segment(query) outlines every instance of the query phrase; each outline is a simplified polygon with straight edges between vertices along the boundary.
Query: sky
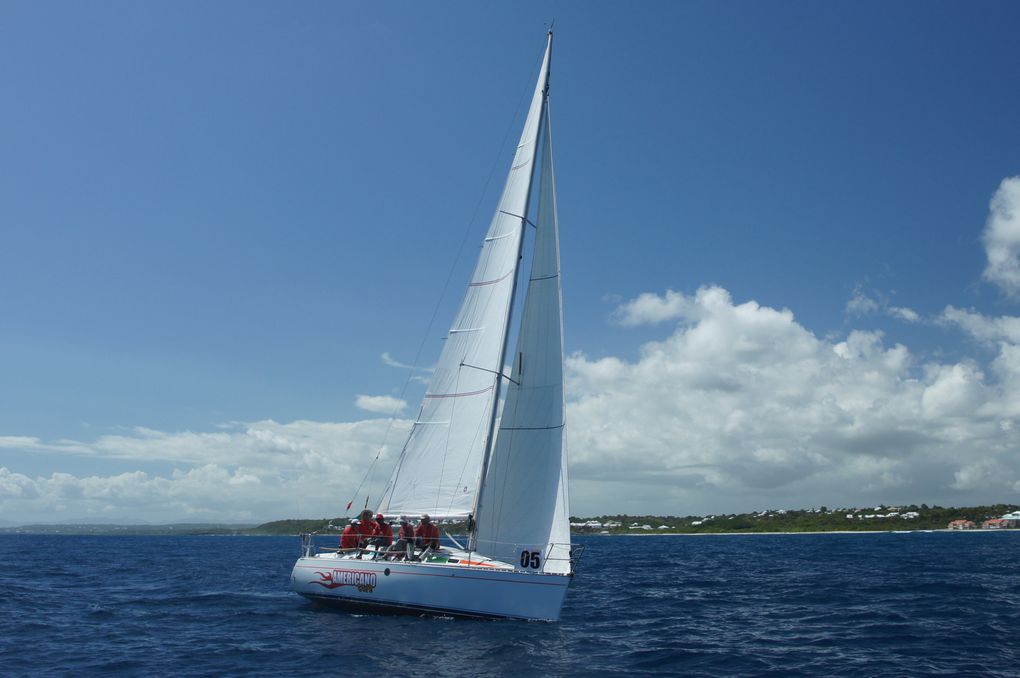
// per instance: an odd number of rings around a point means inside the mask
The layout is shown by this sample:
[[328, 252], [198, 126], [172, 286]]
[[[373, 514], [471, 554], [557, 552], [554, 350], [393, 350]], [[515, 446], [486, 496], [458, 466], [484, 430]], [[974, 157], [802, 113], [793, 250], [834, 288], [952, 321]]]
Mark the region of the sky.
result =
[[1020, 503], [1020, 40], [1020, 6], [1012, 2], [649, 2], [382, 3], [6, 2], [0, 12], [0, 522], [243, 522], [342, 515], [349, 499], [376, 501], [407, 433], [502, 186], [552, 19], [556, 29], [551, 85], [563, 275], [571, 513], [688, 515], [828, 505]]

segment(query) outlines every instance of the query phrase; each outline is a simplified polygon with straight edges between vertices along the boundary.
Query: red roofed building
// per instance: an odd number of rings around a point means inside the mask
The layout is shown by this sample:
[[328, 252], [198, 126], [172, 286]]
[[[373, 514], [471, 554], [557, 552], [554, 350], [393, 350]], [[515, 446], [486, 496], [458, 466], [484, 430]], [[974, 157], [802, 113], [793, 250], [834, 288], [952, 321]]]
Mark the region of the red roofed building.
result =
[[976, 527], [975, 523], [969, 520], [961, 519], [951, 521], [948, 525], [948, 529], [953, 530], [966, 530], [975, 529]]
[[982, 524], [982, 529], [1003, 529], [1008, 527], [1007, 521], [1001, 518], [997, 518], [993, 519], [985, 520]]

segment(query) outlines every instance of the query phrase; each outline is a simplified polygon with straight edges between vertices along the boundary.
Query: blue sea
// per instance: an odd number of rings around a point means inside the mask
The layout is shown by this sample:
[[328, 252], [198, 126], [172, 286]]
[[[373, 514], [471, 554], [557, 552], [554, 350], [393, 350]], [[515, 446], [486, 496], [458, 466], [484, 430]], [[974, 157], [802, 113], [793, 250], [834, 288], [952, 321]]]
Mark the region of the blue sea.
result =
[[587, 547], [558, 623], [360, 615], [320, 608], [288, 591], [290, 569], [299, 552], [297, 537], [198, 537], [0, 536], [0, 675], [145, 675], [523, 676], [678, 675], [701, 676], [1020, 676], [1020, 536], [1019, 532], [705, 536], [593, 537], [578, 539]]

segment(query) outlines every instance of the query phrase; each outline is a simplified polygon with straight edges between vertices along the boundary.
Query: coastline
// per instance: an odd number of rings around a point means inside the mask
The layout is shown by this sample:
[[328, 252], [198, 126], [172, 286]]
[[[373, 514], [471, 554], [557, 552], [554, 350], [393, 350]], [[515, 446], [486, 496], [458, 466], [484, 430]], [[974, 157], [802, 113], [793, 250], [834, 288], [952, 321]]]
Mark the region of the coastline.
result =
[[811, 531], [779, 531], [745, 532], [674, 532], [652, 533], [647, 532], [635, 533], [611, 533], [607, 534], [595, 533], [572, 533], [572, 536], [618, 537], [622, 536], [647, 537], [660, 536], [683, 537], [728, 536], [758, 536], [781, 535], [812, 535], [835, 534], [903, 534], [926, 533], [978, 533], [982, 534], [1020, 532], [1018, 529], [982, 529], [960, 530], [940, 528], [938, 529], [897, 530], [833, 530]]

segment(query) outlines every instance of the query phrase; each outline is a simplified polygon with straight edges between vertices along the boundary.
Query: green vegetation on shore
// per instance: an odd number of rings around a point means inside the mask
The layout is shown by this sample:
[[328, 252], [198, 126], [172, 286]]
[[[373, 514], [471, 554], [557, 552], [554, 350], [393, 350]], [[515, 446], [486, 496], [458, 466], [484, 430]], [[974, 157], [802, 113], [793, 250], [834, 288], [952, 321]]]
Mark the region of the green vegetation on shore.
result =
[[[591, 517], [571, 517], [571, 531], [575, 534], [708, 534], [734, 533], [877, 531], [893, 531], [945, 529], [950, 521], [958, 519], [971, 520], [979, 526], [985, 520], [1020, 510], [1020, 505], [1000, 504], [972, 507], [942, 507], [915, 505], [830, 509], [826, 507], [797, 510], [768, 510], [749, 513], [700, 516], [606, 515]], [[31, 525], [0, 528], [0, 533], [87, 535], [168, 535], [191, 536], [208, 535], [245, 536], [297, 535], [302, 533], [339, 534], [349, 518], [336, 518], [278, 520], [258, 525], [212, 524], [133, 525], [87, 524]], [[462, 523], [444, 524], [444, 530], [454, 534], [464, 534], [466, 526]]]
[[945, 507], [920, 505], [883, 506], [868, 508], [831, 508], [826, 507], [798, 510], [768, 510], [739, 514], [723, 514], [703, 516], [653, 516], [605, 515], [592, 518], [571, 518], [571, 531], [576, 534], [646, 534], [650, 533], [679, 534], [874, 531], [892, 531], [945, 529], [950, 521], [958, 519], [971, 520], [979, 526], [985, 520], [998, 517], [1020, 508], [1012, 504], [1000, 504], [972, 507]]

